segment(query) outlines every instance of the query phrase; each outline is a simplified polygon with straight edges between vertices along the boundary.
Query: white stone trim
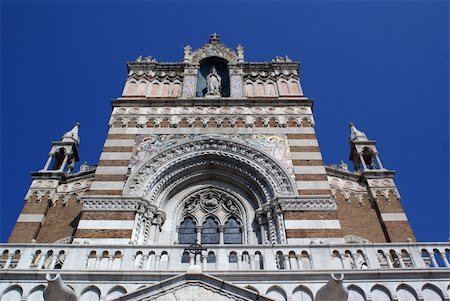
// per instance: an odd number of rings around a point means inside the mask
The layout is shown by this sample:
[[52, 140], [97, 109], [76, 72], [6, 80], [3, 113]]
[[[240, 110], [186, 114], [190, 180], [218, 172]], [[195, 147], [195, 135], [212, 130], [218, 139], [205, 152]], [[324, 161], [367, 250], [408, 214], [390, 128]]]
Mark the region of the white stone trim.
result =
[[297, 174], [326, 174], [326, 171], [324, 166], [294, 166], [294, 173]]
[[311, 160], [321, 160], [322, 158], [321, 153], [319, 152], [291, 152], [291, 158], [294, 160], [298, 159]]
[[94, 181], [91, 186], [91, 190], [119, 190], [123, 189], [125, 183], [121, 181]]
[[318, 146], [318, 142], [317, 139], [288, 139], [288, 142], [289, 146]]
[[330, 189], [330, 186], [328, 182], [326, 181], [296, 181], [297, 188], [300, 189]]
[[107, 139], [105, 142], [104, 146], [112, 146], [110, 147], [119, 146], [134, 146], [135, 144], [135, 140], [133, 139], [125, 139], [121, 140]]
[[339, 220], [285, 220], [285, 228], [288, 229], [341, 229], [341, 226]]
[[316, 237], [318, 238], [311, 237], [313, 238], [288, 238], [287, 241], [288, 245], [303, 245], [301, 246], [308, 245], [319, 245], [324, 243], [329, 244], [343, 244], [345, 243], [344, 239], [340, 237], [332, 238], [324, 238]]
[[212, 133], [229, 134], [251, 134], [255, 133], [262, 134], [315, 134], [314, 128], [310, 127], [304, 128], [299, 127], [277, 128], [241, 128], [237, 127], [233, 128], [196, 128], [191, 128], [110, 128], [109, 134], [208, 134]]
[[17, 220], [17, 222], [34, 222], [43, 223], [45, 220], [45, 215], [43, 214], [20, 214]]
[[127, 166], [98, 166], [96, 169], [96, 174], [127, 174], [128, 168]]
[[382, 220], [385, 221], [406, 221], [408, 220], [406, 214], [404, 213], [381, 213]]
[[134, 221], [135, 220], [80, 220], [80, 221], [77, 228], [80, 229], [133, 229]]
[[129, 160], [131, 157], [131, 152], [103, 152], [100, 157], [100, 160]]

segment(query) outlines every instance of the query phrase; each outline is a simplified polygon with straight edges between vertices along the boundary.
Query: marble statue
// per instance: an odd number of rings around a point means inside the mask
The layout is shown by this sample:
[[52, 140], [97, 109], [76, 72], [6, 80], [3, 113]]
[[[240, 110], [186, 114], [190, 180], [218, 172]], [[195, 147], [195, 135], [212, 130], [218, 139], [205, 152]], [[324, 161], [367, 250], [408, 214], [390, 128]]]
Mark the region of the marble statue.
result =
[[215, 67], [210, 68], [210, 73], [206, 76], [207, 88], [207, 94], [205, 95], [220, 96], [221, 82], [221, 77], [219, 76]]

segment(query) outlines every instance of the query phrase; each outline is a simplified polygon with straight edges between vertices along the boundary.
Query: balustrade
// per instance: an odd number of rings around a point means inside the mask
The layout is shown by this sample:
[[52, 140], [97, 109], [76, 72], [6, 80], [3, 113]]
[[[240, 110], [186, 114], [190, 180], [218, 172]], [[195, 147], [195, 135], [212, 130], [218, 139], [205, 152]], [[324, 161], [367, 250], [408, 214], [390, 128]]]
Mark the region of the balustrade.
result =
[[204, 271], [222, 271], [281, 270], [288, 271], [319, 270], [404, 269], [427, 269], [450, 268], [450, 245], [446, 243], [429, 244], [423, 243], [405, 243], [403, 244], [351, 244], [329, 245], [292, 246], [242, 245], [206, 245], [207, 250], [200, 254], [195, 255], [185, 252], [186, 245], [156, 246], [132, 245], [128, 246], [77, 245], [25, 244], [0, 244], [0, 269], [25, 269], [50, 270], [54, 269], [71, 270], [137, 270], [160, 271], [186, 271], [190, 265], [200, 265]]

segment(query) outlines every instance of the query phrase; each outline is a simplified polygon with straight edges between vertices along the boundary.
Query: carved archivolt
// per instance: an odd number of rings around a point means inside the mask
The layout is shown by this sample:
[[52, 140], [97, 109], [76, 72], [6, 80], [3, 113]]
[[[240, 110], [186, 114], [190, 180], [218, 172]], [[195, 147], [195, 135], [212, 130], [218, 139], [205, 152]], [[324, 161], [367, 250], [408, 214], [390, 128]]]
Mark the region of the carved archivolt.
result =
[[288, 171], [267, 155], [260, 151], [248, 145], [245, 145], [232, 141], [214, 138], [211, 137], [203, 140], [192, 141], [176, 145], [159, 153], [148, 160], [135, 170], [128, 180], [124, 191], [124, 195], [138, 196], [144, 196], [148, 192], [152, 191], [155, 184], [160, 181], [162, 175], [166, 175], [168, 171], [180, 168], [188, 162], [194, 163], [204, 161], [206, 157], [217, 161], [232, 162], [236, 166], [241, 167], [241, 174], [245, 171], [252, 174], [263, 182], [272, 195], [291, 195], [295, 194], [295, 185]]

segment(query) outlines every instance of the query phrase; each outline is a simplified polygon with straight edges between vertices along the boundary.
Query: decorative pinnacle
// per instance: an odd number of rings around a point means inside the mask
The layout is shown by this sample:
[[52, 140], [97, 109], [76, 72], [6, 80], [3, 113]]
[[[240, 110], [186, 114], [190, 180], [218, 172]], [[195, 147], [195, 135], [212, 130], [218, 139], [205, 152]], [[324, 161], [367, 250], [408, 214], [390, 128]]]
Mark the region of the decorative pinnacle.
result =
[[211, 44], [219, 43], [220, 41], [220, 35], [214, 32], [214, 33], [210, 35], [209, 42]]
[[80, 126], [80, 122], [76, 122], [73, 128], [69, 131], [64, 134], [61, 140], [62, 141], [74, 142], [78, 145], [80, 141], [80, 137], [78, 135], [78, 130]]
[[350, 138], [351, 141], [367, 141], [369, 140], [365, 134], [365, 133], [361, 131], [356, 128], [353, 122], [350, 122], [349, 125], [351, 131]]

